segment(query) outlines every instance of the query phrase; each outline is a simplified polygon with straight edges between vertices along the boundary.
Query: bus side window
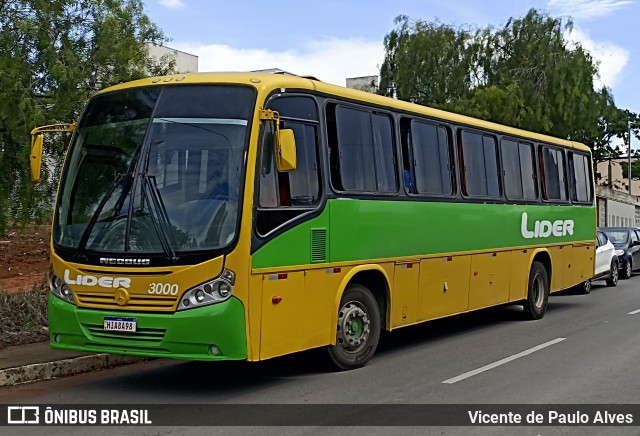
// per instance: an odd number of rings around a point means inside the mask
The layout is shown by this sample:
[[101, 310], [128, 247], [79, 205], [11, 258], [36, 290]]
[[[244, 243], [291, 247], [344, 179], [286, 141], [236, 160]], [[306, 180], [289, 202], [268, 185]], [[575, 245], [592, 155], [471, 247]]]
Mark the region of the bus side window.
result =
[[396, 154], [395, 150], [392, 119], [388, 114], [377, 112], [365, 107], [353, 107], [345, 105], [328, 105], [327, 112], [332, 186], [338, 191], [377, 193], [392, 193], [397, 192], [398, 184], [396, 173]]
[[461, 161], [461, 171], [463, 182], [463, 193], [468, 196], [473, 197], [500, 197], [501, 192], [497, 158], [497, 145], [495, 137], [488, 135], [483, 135], [468, 131], [462, 131], [459, 135], [461, 143], [459, 150], [462, 152]]
[[544, 200], [568, 201], [567, 191], [565, 159], [563, 150], [553, 148], [546, 146], [542, 146], [542, 160], [541, 158], [542, 173], [544, 177]]
[[412, 152], [413, 151], [411, 141], [411, 120], [407, 118], [402, 118], [400, 122], [400, 130], [402, 153], [403, 182], [407, 192], [412, 193], [416, 193], [415, 188], [415, 181], [414, 165], [415, 163]]
[[537, 200], [537, 180], [535, 172], [533, 149], [532, 144], [525, 142], [519, 142], [515, 140], [503, 138], [500, 142], [505, 191], [506, 197], [510, 200]]
[[333, 104], [327, 105], [326, 114], [327, 134], [329, 153], [330, 181], [335, 190], [342, 191], [344, 190], [340, 174], [341, 174], [340, 159], [340, 154], [338, 146], [338, 140], [335, 109], [337, 105]]
[[312, 124], [284, 121], [284, 128], [291, 129], [294, 131], [296, 141], [297, 157], [297, 169], [288, 173], [280, 173], [282, 178], [287, 179], [280, 186], [288, 185], [288, 190], [291, 206], [308, 207], [314, 206], [318, 202], [320, 189], [319, 182], [317, 151], [317, 127]]
[[410, 152], [413, 157], [415, 187], [413, 192], [420, 194], [435, 195], [451, 195], [453, 191], [453, 174], [451, 160], [452, 153], [450, 144], [448, 128], [438, 125], [416, 120], [411, 120], [411, 131]]
[[265, 234], [318, 204], [320, 197], [320, 189], [318, 157], [318, 117], [315, 101], [308, 97], [298, 96], [276, 97], [270, 101], [268, 107], [280, 113], [280, 128], [293, 130], [296, 142], [297, 160], [297, 168], [290, 172], [278, 172], [275, 163], [274, 128], [273, 123], [265, 123], [262, 128], [259, 153], [258, 172], [259, 182], [257, 227], [260, 234]]
[[575, 152], [569, 152], [569, 162], [570, 174], [569, 179], [571, 183], [571, 194], [573, 202], [590, 202], [592, 199], [592, 192], [590, 173], [590, 165], [588, 155]]
[[274, 155], [274, 135], [272, 123], [266, 123], [263, 127], [261, 139], [261, 143], [259, 167], [259, 207], [277, 207], [279, 202], [277, 192], [277, 180]]

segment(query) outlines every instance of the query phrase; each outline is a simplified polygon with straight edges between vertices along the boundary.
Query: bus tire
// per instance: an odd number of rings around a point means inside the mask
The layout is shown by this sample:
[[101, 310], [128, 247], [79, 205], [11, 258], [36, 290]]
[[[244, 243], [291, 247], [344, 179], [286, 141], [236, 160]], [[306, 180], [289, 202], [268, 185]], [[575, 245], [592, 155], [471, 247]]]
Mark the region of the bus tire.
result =
[[363, 367], [372, 357], [378, 345], [381, 329], [381, 320], [379, 308], [375, 298], [365, 286], [358, 284], [349, 284], [343, 295], [338, 313], [336, 344], [327, 347], [329, 356], [334, 364], [340, 369], [349, 370]]
[[542, 263], [538, 261], [534, 261], [531, 267], [529, 277], [527, 298], [524, 303], [524, 318], [531, 320], [536, 320], [543, 317], [547, 308], [549, 293], [549, 283], [548, 272]]

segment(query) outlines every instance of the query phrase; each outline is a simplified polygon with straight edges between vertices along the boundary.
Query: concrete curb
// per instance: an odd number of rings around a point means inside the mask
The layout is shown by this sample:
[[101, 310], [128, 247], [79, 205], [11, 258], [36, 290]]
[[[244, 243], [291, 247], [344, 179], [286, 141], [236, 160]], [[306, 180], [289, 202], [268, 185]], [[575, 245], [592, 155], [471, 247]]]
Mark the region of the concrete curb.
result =
[[144, 357], [104, 354], [91, 355], [42, 363], [38, 363], [4, 369], [0, 370], [0, 387], [32, 382], [47, 380], [79, 374], [117, 366], [139, 362], [149, 359]]

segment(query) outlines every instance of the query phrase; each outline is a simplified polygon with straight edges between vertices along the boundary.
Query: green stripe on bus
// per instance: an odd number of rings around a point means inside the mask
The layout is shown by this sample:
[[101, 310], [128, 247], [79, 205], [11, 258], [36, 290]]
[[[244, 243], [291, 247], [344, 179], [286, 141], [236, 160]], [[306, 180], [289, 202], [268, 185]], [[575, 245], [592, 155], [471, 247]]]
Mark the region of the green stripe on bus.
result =
[[[311, 229], [327, 228], [327, 262], [338, 262], [462, 252], [591, 240], [595, 239], [595, 208], [590, 206], [524, 205], [452, 203], [444, 202], [430, 203], [424, 202], [338, 199], [329, 201], [322, 214], [289, 230], [270, 241], [254, 253], [252, 260], [252, 268], [263, 268], [306, 265], [312, 263]], [[526, 220], [523, 224], [523, 216], [526, 212]]]

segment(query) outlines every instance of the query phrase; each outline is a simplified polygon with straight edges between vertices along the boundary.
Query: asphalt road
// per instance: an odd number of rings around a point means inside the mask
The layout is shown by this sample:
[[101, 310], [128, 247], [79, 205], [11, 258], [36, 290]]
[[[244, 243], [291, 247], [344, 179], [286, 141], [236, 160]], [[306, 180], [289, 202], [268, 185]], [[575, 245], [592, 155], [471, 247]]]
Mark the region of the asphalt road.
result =
[[[0, 403], [77, 404], [219, 404], [342, 404], [347, 412], [350, 404], [478, 404], [477, 410], [488, 404], [516, 405], [521, 404], [638, 404], [640, 398], [640, 275], [628, 280], [621, 280], [616, 288], [607, 288], [603, 282], [595, 282], [591, 295], [557, 294], [551, 296], [546, 316], [540, 321], [521, 321], [519, 308], [512, 306], [496, 308], [401, 329], [385, 335], [374, 358], [365, 368], [348, 372], [331, 372], [325, 368], [322, 351], [317, 350], [260, 363], [211, 363], [159, 360], [63, 379], [0, 389]], [[525, 434], [530, 435], [567, 434], [640, 434], [640, 412], [631, 427], [573, 427], [560, 425], [547, 427], [345, 427], [330, 426], [310, 427], [60, 427], [0, 428], [0, 434], [82, 434], [103, 435], [126, 434], [182, 435], [219, 434], [231, 435], [264, 434], [342, 434], [346, 433], [389, 434]], [[330, 409], [319, 409], [318, 413], [326, 413], [326, 424], [335, 422]], [[284, 407], [279, 413], [296, 413]]]

